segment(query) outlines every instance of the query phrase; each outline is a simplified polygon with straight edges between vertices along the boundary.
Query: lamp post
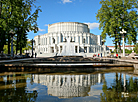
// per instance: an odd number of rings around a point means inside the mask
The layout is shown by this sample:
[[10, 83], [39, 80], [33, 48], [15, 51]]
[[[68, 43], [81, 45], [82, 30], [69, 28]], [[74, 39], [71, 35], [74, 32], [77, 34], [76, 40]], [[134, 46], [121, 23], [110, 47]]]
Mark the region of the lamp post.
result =
[[13, 38], [14, 34], [15, 34], [13, 30], [12, 29], [9, 33], [11, 34], [11, 58], [13, 58]]
[[119, 32], [122, 34], [123, 44], [123, 57], [125, 57], [125, 48], [124, 37], [124, 33], [126, 33], [126, 30], [125, 32], [123, 28], [122, 31]]
[[104, 45], [106, 41], [104, 38], [102, 41], [103, 51], [104, 56], [103, 54], [104, 58], [105, 56], [105, 45]]
[[32, 56], [31, 56], [33, 59], [33, 43], [35, 43], [35, 40], [32, 39], [31, 41], [32, 43]]

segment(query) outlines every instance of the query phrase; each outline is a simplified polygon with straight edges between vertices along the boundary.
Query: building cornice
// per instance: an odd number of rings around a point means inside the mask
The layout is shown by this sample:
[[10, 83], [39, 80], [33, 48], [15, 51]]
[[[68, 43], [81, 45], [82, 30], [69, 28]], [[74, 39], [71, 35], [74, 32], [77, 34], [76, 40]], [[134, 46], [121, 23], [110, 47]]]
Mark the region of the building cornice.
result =
[[82, 24], [88, 26], [87, 24], [78, 22], [56, 22], [58, 23], [49, 24], [49, 26], [55, 25], [56, 24], [60, 24], [69, 23]]

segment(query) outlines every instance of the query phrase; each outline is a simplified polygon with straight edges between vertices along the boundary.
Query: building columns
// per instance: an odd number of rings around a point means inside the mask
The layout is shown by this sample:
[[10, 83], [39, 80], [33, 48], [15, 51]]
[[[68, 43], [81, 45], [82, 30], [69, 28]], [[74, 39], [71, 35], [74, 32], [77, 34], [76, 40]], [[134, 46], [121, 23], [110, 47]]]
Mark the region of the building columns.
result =
[[90, 36], [88, 36], [88, 44], [90, 44]]
[[82, 44], [83, 37], [81, 35], [80, 38], [80, 44]]
[[87, 47], [87, 53], [89, 53], [89, 47]]
[[77, 53], [79, 53], [79, 46], [77, 46]]

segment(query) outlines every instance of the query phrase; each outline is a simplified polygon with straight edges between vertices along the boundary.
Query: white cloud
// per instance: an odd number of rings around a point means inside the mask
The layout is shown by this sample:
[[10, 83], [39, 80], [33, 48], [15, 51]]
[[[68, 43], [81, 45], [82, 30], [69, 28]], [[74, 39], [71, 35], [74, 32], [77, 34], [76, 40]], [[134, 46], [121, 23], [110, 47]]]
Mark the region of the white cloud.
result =
[[39, 31], [45, 31], [45, 29], [40, 29], [39, 27]]
[[39, 33], [39, 35], [44, 35], [41, 33]]
[[94, 29], [99, 27], [99, 23], [93, 23], [87, 22], [89, 23], [84, 23], [88, 25], [90, 29]]
[[48, 24], [43, 25], [46, 26], [48, 26]]
[[31, 41], [31, 39], [27, 39], [27, 41]]
[[71, 3], [73, 1], [67, 0], [63, 0], [61, 1], [65, 4], [66, 3]]

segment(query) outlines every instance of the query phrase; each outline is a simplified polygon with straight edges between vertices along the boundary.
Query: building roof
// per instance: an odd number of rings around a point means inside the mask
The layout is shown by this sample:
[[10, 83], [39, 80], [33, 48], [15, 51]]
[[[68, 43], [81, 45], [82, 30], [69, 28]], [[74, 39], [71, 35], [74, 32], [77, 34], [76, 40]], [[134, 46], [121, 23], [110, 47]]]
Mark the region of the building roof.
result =
[[58, 23], [49, 24], [49, 26], [57, 24], [67, 23], [71, 23], [82, 24], [88, 26], [87, 24], [78, 22], [56, 22]]
[[[125, 47], [134, 47], [134, 45], [125, 45]], [[114, 46], [106, 46], [109, 47], [116, 47]], [[122, 45], [121, 47], [123, 47]]]

